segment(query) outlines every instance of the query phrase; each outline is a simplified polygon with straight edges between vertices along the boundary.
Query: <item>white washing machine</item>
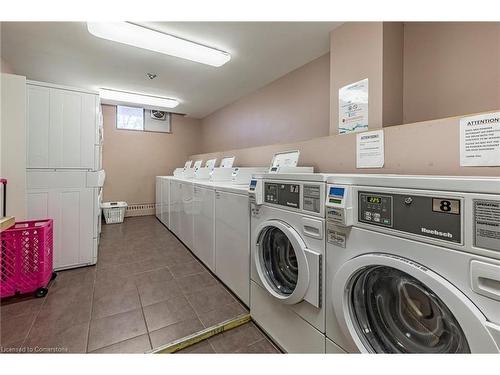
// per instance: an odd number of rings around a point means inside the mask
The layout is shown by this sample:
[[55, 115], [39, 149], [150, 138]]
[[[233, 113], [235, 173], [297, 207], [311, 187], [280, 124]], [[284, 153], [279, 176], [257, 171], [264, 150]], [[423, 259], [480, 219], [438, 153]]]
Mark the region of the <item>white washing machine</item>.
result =
[[246, 306], [250, 306], [250, 220], [248, 190], [247, 185], [243, 185], [225, 184], [221, 183], [216, 185], [215, 200], [215, 273], [219, 278]]
[[[309, 174], [268, 174], [260, 176], [250, 184], [251, 216], [251, 270], [250, 307], [252, 318], [284, 351], [296, 353], [325, 353], [325, 341], [324, 280], [322, 276], [324, 271], [325, 237], [324, 201], [326, 175], [307, 173]], [[262, 204], [255, 201], [255, 187], [261, 190]]]
[[327, 217], [326, 352], [411, 353], [496, 353], [500, 351], [500, 178], [404, 176], [379, 175], [337, 175], [328, 178], [326, 206]]

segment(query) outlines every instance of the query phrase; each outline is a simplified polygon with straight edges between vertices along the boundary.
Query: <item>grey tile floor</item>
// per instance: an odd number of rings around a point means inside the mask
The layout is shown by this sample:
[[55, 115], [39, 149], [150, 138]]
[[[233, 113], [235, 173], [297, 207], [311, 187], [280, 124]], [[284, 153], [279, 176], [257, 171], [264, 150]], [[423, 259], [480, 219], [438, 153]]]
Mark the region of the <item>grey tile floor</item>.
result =
[[246, 353], [259, 354], [277, 354], [281, 352], [273, 345], [254, 323], [250, 322], [226, 332], [212, 337], [176, 353], [181, 354], [207, 353], [228, 354], [233, 353], [238, 354]]
[[[60, 272], [50, 288], [48, 295], [44, 299], [18, 298], [4, 301], [0, 307], [1, 335], [0, 345], [4, 352], [17, 348], [37, 352], [106, 353], [142, 353], [241, 314], [247, 311], [217, 279], [213, 277], [171, 233], [152, 216], [126, 219], [123, 224], [103, 225], [98, 262], [95, 266]], [[189, 349], [193, 352], [268, 352], [275, 348], [252, 323], [212, 338]]]

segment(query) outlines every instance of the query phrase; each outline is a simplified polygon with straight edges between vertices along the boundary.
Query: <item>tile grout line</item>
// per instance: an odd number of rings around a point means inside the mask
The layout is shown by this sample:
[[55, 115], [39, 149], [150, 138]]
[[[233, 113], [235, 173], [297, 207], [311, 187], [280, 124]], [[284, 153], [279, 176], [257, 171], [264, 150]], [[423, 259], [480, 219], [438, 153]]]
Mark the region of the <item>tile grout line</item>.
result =
[[146, 329], [146, 333], [152, 350], [154, 349], [150, 335], [150, 333], [146, 318], [145, 317], [144, 308], [139, 290], [135, 281], [134, 279], [134, 283], [136, 290], [137, 291], [142, 315]]
[[[48, 293], [44, 298], [43, 296], [43, 301], [40, 306], [40, 307], [35, 314], [35, 316], [25, 337], [21, 345], [24, 346], [29, 337], [37, 319], [42, 309], [46, 302], [47, 297]], [[51, 281], [52, 283], [56, 280], [55, 279]], [[50, 293], [50, 288], [49, 291]]]
[[92, 286], [92, 295], [90, 307], [90, 319], [88, 323], [87, 343], [86, 348], [86, 353], [89, 353], [89, 348], [90, 336], [91, 326], [93, 311], [94, 299], [95, 291], [95, 287], [97, 276], [97, 262], [96, 264], [95, 273]]

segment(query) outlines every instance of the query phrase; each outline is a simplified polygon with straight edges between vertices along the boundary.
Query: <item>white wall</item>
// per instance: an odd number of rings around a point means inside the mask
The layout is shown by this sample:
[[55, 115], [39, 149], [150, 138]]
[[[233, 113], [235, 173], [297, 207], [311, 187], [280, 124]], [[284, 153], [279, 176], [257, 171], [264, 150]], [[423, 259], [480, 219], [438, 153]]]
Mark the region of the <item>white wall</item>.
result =
[[0, 175], [8, 180], [7, 191], [7, 216], [15, 216], [17, 221], [22, 220], [26, 218], [26, 126], [25, 122], [26, 106], [26, 78], [22, 76], [2, 73], [0, 77], [1, 92], [0, 101], [0, 115], [1, 119], [0, 130]]

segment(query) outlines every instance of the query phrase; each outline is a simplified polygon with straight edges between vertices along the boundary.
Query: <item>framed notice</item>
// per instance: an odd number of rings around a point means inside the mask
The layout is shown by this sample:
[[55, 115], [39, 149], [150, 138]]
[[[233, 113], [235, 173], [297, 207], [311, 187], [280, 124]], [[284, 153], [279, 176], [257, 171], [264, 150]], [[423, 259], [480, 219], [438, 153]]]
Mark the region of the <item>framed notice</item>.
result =
[[368, 129], [368, 79], [363, 80], [347, 85], [339, 89], [339, 113], [338, 126], [339, 134], [344, 134], [348, 133], [364, 131]]

